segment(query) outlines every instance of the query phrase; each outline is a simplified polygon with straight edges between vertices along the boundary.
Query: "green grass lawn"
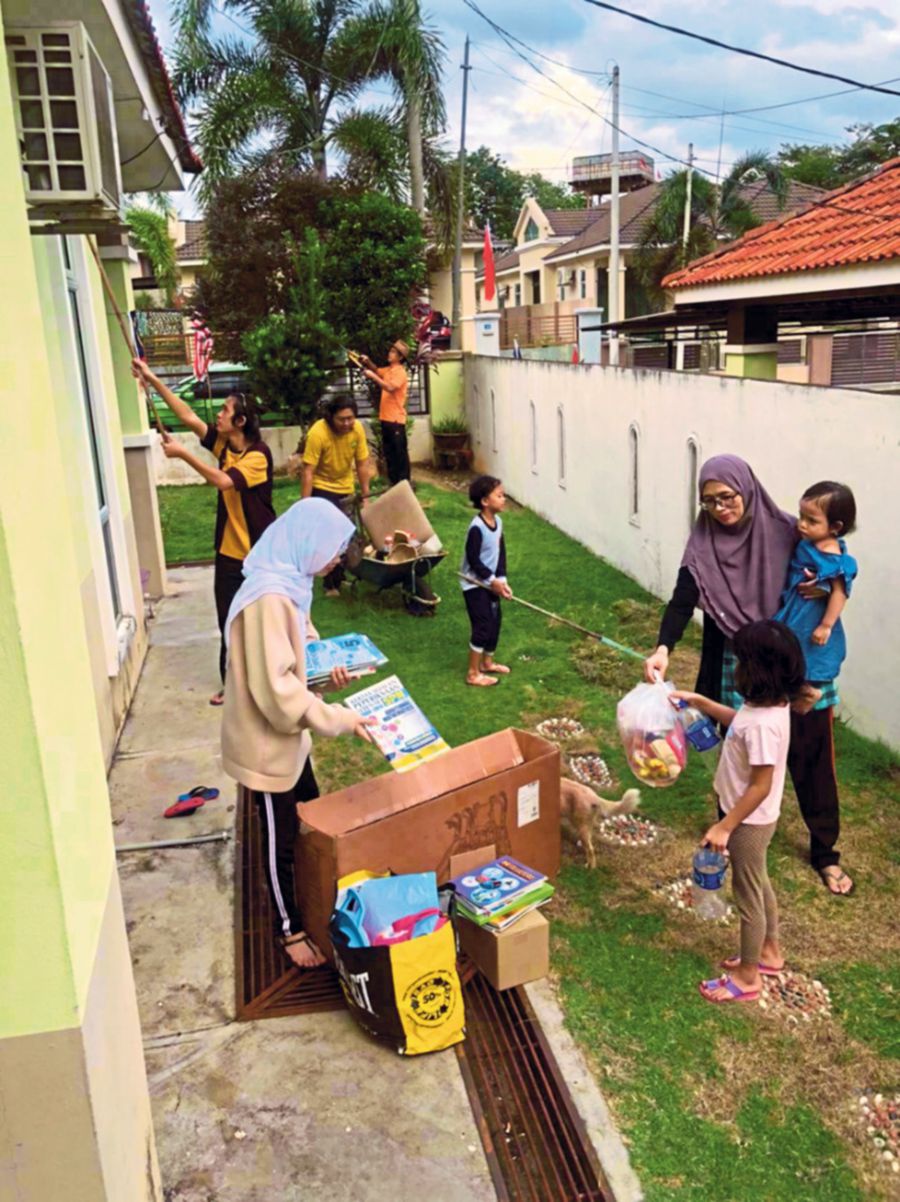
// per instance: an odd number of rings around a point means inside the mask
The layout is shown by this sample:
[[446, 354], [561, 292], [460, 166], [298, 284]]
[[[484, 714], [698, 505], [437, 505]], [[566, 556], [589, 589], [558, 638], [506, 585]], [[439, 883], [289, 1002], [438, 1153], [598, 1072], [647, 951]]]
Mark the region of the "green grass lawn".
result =
[[[895, 836], [890, 811], [900, 795], [900, 762], [891, 753], [842, 726], [837, 730], [845, 861], [858, 883], [853, 898], [832, 900], [804, 862], [805, 832], [792, 796], [787, 798], [769, 866], [781, 905], [785, 948], [792, 966], [826, 983], [835, 1004], [832, 1018], [791, 1028], [756, 1008], [715, 1008], [699, 998], [695, 987], [736, 944], [737, 927], [712, 929], [657, 899], [652, 886], [686, 874], [697, 839], [711, 819], [711, 763], [696, 755], [673, 788], [643, 791], [642, 811], [667, 829], [659, 845], [641, 850], [601, 846], [598, 870], [587, 870], [577, 850], [569, 849], [552, 908], [553, 967], [570, 1028], [587, 1053], [627, 1141], [649, 1202], [867, 1202], [895, 1197], [900, 1176], [887, 1170], [855, 1119], [854, 1106], [863, 1087], [894, 1088], [898, 1079], [897, 1003], [900, 992], [896, 931], [898, 895]], [[454, 571], [471, 514], [463, 493], [423, 484], [418, 493], [451, 555], [431, 580], [444, 599], [433, 619], [414, 619], [405, 613], [397, 589], [380, 594], [360, 584], [337, 600], [317, 599], [313, 615], [323, 635], [359, 629], [372, 637], [451, 746], [511, 725], [530, 727], [542, 717], [565, 713], [578, 717], [589, 732], [576, 748], [602, 751], [620, 790], [633, 784], [614, 731], [615, 702], [638, 679], [639, 665], [586, 644], [567, 629], [513, 605], [505, 606], [500, 652], [514, 674], [493, 690], [473, 690], [463, 684], [469, 630]], [[528, 511], [514, 508], [505, 516], [511, 585], [524, 597], [643, 651], [652, 646], [660, 607], [638, 585]], [[212, 489], [182, 487], [159, 490], [169, 561], [203, 558], [209, 554], [215, 497]], [[316, 763], [323, 785], [332, 788], [386, 769], [375, 749], [343, 740], [319, 742]], [[693, 682], [698, 642], [695, 636], [674, 660], [673, 677], [687, 687]], [[280, 512], [298, 496], [296, 481], [278, 481], [275, 503]]]

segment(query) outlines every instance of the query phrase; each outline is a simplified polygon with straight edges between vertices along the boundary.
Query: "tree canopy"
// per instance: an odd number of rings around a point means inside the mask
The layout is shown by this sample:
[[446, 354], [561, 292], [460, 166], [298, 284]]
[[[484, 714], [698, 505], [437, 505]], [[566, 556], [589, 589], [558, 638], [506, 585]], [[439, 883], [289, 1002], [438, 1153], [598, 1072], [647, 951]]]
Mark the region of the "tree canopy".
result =
[[844, 185], [873, 170], [882, 163], [900, 154], [900, 118], [880, 125], [857, 124], [846, 127], [851, 141], [839, 145], [795, 144], [783, 144], [777, 155], [777, 161], [786, 175], [801, 182], [829, 189]]
[[488, 147], [483, 146], [466, 155], [466, 210], [481, 228], [489, 221], [494, 238], [511, 239], [516, 221], [525, 198], [534, 195], [543, 209], [584, 208], [584, 199], [571, 191], [567, 186], [555, 184], [537, 173], [523, 173], [510, 168], [500, 156], [492, 152]]

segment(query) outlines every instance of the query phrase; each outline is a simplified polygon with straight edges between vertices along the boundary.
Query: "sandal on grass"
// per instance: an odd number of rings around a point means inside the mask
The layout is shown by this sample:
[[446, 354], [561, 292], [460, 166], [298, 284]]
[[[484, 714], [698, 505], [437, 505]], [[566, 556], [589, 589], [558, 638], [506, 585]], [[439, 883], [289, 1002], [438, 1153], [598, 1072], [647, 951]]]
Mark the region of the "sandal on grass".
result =
[[499, 683], [496, 678], [480, 672], [477, 676], [466, 678], [466, 684], [475, 687], [489, 687], [497, 685]]
[[[729, 975], [704, 981], [699, 984], [699, 992], [704, 999], [714, 1004], [726, 1004], [759, 1001], [759, 990], [742, 990]], [[712, 994], [719, 989], [724, 989], [728, 996], [722, 997], [716, 997]]]
[[[280, 937], [278, 941], [286, 956], [295, 967], [301, 970], [314, 969], [325, 963], [326, 958], [321, 951], [306, 932], [299, 932], [285, 937]], [[314, 959], [309, 964], [299, 964], [290, 954], [287, 949], [298, 945], [305, 946], [313, 955]]]
[[[855, 886], [850, 877], [837, 865], [828, 865], [818, 870], [820, 877], [831, 895], [840, 897], [849, 896], [853, 891]], [[846, 889], [839, 888], [843, 883], [850, 881], [850, 887]]]
[[509, 675], [511, 670], [508, 666], [502, 664], [492, 663], [490, 664], [492, 665], [483, 667], [483, 672], [485, 673], [501, 675]]
[[[785, 965], [779, 968], [760, 962], [757, 966], [760, 975], [773, 977], [777, 976], [785, 970]], [[720, 963], [720, 967], [730, 971], [738, 967], [741, 962], [740, 955], [736, 954], [724, 960]]]

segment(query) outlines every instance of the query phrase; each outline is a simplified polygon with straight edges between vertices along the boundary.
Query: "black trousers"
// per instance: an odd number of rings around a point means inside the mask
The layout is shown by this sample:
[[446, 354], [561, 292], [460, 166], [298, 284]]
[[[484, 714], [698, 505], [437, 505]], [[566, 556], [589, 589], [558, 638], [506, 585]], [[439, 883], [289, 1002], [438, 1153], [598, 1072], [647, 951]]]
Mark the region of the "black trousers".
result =
[[499, 639], [501, 624], [501, 607], [499, 597], [492, 592], [482, 588], [471, 588], [463, 592], [471, 626], [470, 650], [491, 654], [496, 650]]
[[233, 599], [243, 582], [243, 561], [216, 553], [214, 569], [214, 593], [220, 637], [220, 648], [219, 665], [221, 680], [224, 685], [226, 668], [226, 648], [224, 632], [227, 616]]
[[817, 870], [839, 863], [840, 856], [835, 846], [840, 832], [839, 801], [835, 767], [833, 724], [833, 707], [801, 715], [791, 712], [791, 738], [788, 756], [788, 766], [797, 796], [800, 810], [810, 834], [810, 863]]
[[406, 428], [406, 424], [386, 421], [381, 421], [382, 446], [389, 480], [392, 485], [404, 480], [409, 480], [411, 475]]
[[[352, 494], [335, 493], [319, 488], [313, 488], [311, 496], [326, 500], [339, 508], [347, 517], [351, 516], [351, 510]], [[324, 587], [329, 590], [339, 589], [345, 575], [344, 565], [341, 563], [324, 578]]]
[[285, 936], [303, 931], [302, 920], [296, 903], [294, 863], [295, 845], [299, 827], [295, 804], [312, 800], [320, 795], [310, 759], [307, 759], [301, 774], [293, 789], [282, 793], [251, 792], [252, 798], [258, 808], [264, 834], [264, 857], [268, 887], [273, 907], [274, 928], [276, 935]]

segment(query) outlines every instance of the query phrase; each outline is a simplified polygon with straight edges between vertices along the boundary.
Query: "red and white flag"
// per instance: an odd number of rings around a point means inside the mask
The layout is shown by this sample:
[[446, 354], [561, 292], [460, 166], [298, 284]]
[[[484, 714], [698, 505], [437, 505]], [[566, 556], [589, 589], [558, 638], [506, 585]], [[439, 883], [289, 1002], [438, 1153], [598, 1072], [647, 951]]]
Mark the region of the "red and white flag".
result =
[[193, 360], [192, 366], [194, 375], [197, 380], [201, 380], [207, 375], [212, 359], [214, 344], [213, 337], [204, 321], [199, 315], [195, 315], [191, 321], [194, 337]]
[[579, 349], [577, 343], [573, 343], [572, 345], [571, 364], [577, 364], [581, 363]]
[[485, 225], [484, 238], [484, 248], [483, 252], [484, 272], [483, 300], [488, 303], [494, 299], [496, 288], [496, 281], [494, 255], [489, 223]]

